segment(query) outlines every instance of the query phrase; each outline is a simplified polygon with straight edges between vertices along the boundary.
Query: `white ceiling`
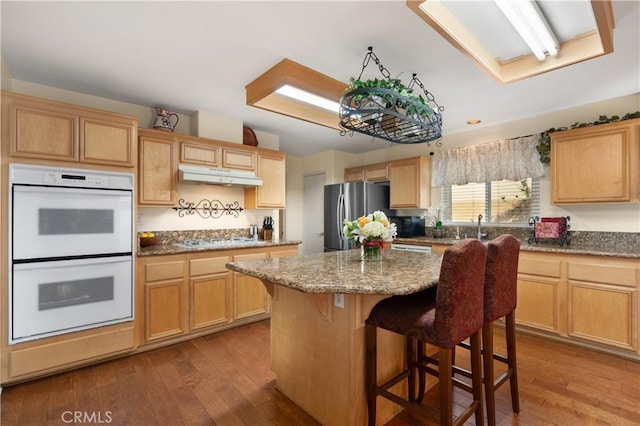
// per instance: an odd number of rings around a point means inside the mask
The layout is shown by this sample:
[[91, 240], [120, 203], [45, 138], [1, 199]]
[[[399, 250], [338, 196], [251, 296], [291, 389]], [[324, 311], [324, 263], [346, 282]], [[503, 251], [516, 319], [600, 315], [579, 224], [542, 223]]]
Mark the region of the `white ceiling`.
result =
[[[162, 106], [182, 114], [204, 111], [240, 119], [254, 129], [280, 135], [280, 149], [292, 155], [306, 155], [330, 149], [356, 153], [384, 147], [389, 143], [362, 135], [340, 136], [337, 131], [247, 106], [244, 86], [285, 57], [345, 82], [359, 74], [368, 46], [373, 46], [376, 54], [387, 69], [407, 82], [414, 71], [443, 107], [444, 135], [472, 130], [467, 119], [478, 118], [487, 126], [538, 115], [542, 113], [640, 92], [640, 1], [614, 1], [614, 53], [531, 78], [505, 85], [498, 85], [469, 59], [449, 44], [400, 1], [316, 1], [102, 2], [13, 2], [3, 0], [0, 4], [2, 54], [14, 79], [27, 81], [151, 107]], [[378, 71], [370, 64], [362, 77], [379, 77]], [[476, 2], [465, 2], [469, 8]]]

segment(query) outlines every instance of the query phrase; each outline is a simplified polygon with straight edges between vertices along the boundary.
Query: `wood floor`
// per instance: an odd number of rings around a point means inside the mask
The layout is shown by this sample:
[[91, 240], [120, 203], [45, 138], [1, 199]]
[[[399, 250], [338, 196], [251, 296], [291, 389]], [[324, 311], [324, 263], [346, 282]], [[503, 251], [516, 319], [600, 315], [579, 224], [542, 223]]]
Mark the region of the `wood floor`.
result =
[[[85, 424], [134, 425], [138, 426], [155, 425], [280, 425], [287, 426], [319, 424], [275, 389], [275, 377], [269, 367], [269, 320], [253, 324], [167, 347], [34, 381], [4, 388], [1, 397], [1, 425], [10, 426]], [[496, 392], [498, 425], [640, 425], [640, 363], [621, 359], [527, 335], [517, 335], [521, 413], [516, 415], [511, 412], [508, 384]], [[389, 426], [430, 425], [422, 419], [402, 413], [390, 422]], [[496, 348], [502, 350], [503, 332], [496, 330]], [[456, 400], [462, 403], [466, 395], [456, 389]], [[436, 403], [435, 393], [430, 392], [425, 399], [430, 403]], [[459, 350], [458, 361], [464, 362], [465, 351]]]

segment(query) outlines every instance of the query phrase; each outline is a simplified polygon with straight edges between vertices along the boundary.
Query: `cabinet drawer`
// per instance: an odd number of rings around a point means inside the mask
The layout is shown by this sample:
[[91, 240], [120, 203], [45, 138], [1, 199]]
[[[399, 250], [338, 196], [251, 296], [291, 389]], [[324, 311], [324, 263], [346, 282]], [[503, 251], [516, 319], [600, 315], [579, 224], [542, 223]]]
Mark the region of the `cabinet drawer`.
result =
[[253, 253], [251, 254], [234, 255], [233, 257], [233, 261], [245, 261], [256, 260], [267, 259], [268, 254], [266, 253]]
[[197, 259], [189, 259], [189, 275], [191, 276], [206, 275], [211, 274], [229, 272], [224, 265], [231, 260], [229, 256], [222, 256], [220, 257], [212, 257]]
[[568, 263], [568, 278], [572, 280], [621, 285], [625, 286], [636, 287], [636, 268], [617, 265], [599, 265], [575, 263]]
[[145, 281], [149, 282], [181, 278], [184, 278], [185, 268], [185, 261], [183, 260], [154, 263], [149, 263], [145, 265]]
[[550, 260], [542, 260], [520, 255], [518, 266], [518, 273], [552, 277], [560, 277], [560, 261]]

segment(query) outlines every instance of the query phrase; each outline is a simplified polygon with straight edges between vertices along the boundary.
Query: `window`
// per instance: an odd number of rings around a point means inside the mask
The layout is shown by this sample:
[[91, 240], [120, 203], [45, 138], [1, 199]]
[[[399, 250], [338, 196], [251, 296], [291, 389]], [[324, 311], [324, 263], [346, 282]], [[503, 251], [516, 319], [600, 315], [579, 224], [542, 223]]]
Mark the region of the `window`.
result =
[[482, 214], [484, 223], [499, 224], [528, 224], [528, 219], [532, 216], [539, 215], [539, 179], [528, 178], [520, 181], [495, 181], [484, 183], [471, 183], [463, 185], [442, 185], [442, 199], [444, 206], [443, 217], [446, 222], [454, 224], [466, 225], [470, 222], [477, 223], [478, 215]]

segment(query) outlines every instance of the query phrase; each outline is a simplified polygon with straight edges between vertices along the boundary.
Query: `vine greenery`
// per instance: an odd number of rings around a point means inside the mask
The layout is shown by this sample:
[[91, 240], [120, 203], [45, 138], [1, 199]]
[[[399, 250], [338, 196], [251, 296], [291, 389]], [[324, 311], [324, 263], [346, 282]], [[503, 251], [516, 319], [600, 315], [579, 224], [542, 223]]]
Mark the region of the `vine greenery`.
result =
[[636, 118], [640, 118], [640, 110], [633, 113], [627, 113], [621, 117], [616, 115], [609, 117], [605, 115], [601, 115], [597, 121], [589, 123], [577, 122], [567, 127], [551, 128], [541, 133], [540, 143], [536, 147], [540, 157], [540, 161], [545, 164], [550, 163], [551, 157], [551, 140], [550, 133], [572, 129], [586, 127], [603, 124], [627, 120]]

